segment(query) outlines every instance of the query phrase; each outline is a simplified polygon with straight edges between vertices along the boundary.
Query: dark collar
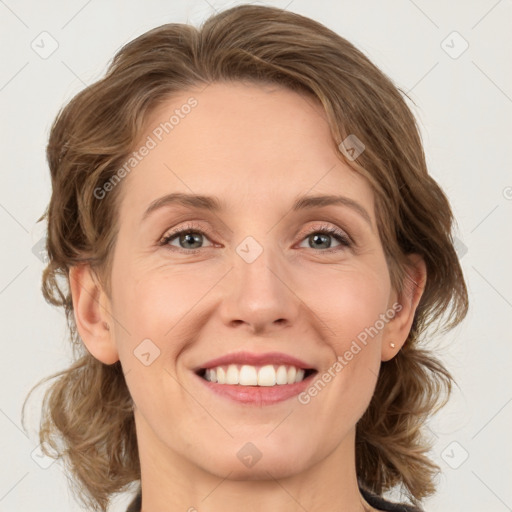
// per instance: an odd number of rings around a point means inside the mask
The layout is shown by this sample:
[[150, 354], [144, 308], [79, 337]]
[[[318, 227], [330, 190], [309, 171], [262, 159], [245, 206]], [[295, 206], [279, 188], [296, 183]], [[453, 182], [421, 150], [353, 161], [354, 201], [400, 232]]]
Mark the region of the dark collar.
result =
[[[386, 512], [422, 512], [421, 510], [410, 505], [390, 502], [364, 489], [360, 488], [360, 491], [366, 501], [373, 507]], [[140, 512], [141, 506], [141, 491], [139, 491], [129, 506], [126, 512]]]

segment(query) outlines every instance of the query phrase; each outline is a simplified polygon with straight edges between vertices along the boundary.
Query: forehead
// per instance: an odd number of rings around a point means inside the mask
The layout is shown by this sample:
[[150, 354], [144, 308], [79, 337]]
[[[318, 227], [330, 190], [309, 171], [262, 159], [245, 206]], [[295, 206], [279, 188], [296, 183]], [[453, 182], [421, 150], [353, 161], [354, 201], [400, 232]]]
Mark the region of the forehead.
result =
[[140, 154], [143, 146], [151, 147], [134, 167], [123, 185], [126, 189], [122, 209], [129, 202], [130, 210], [140, 212], [154, 199], [166, 193], [179, 192], [212, 195], [226, 198], [226, 203], [240, 209], [284, 204], [309, 191], [316, 194], [331, 194], [342, 193], [363, 202], [371, 212], [373, 208], [373, 194], [365, 179], [346, 165], [340, 158], [329, 128], [326, 115], [320, 104], [310, 97], [276, 85], [234, 83], [212, 83], [202, 90], [183, 91], [162, 103], [148, 117], [143, 134], [133, 149]]

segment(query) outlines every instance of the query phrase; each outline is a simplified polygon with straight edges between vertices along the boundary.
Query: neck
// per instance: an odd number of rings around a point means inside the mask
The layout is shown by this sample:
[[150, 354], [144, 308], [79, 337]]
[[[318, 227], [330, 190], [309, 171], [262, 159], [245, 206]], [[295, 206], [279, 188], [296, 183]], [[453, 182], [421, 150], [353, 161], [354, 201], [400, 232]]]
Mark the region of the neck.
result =
[[228, 471], [224, 474], [215, 474], [193, 463], [185, 456], [162, 444], [144, 420], [136, 415], [137, 433], [141, 466], [142, 512], [173, 512], [177, 510], [191, 512], [240, 512], [266, 512], [270, 510], [277, 512], [313, 512], [338, 511], [363, 512], [374, 510], [362, 499], [357, 482], [355, 466], [355, 431], [351, 431], [336, 448], [333, 452], [319, 462], [314, 463], [301, 472], [294, 472], [292, 467], [270, 467], [263, 464], [263, 459], [254, 466], [250, 478], [233, 477], [234, 472]]

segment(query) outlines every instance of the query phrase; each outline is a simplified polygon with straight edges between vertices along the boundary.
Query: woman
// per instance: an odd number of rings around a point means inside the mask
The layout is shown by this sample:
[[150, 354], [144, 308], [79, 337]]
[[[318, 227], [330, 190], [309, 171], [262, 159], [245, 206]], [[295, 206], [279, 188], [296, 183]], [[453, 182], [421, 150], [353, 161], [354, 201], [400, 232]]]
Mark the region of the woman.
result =
[[[77, 485], [77, 495], [90, 509], [106, 511], [111, 497], [141, 481], [130, 511], [199, 510], [351, 511], [420, 510], [422, 499], [433, 493], [437, 467], [427, 456], [429, 446], [421, 427], [446, 400], [453, 380], [443, 365], [424, 346], [438, 326], [448, 330], [463, 320], [467, 310], [467, 291], [451, 237], [453, 218], [448, 199], [428, 173], [415, 120], [396, 87], [352, 44], [313, 20], [277, 8], [242, 5], [209, 18], [200, 29], [173, 23], [147, 32], [118, 51], [105, 77], [76, 96], [61, 112], [53, 125], [47, 150], [53, 189], [48, 211], [48, 264], [42, 280], [45, 299], [65, 308], [77, 362], [60, 374], [45, 395], [40, 440], [65, 459]], [[410, 504], [393, 504], [381, 495], [400, 486]]]

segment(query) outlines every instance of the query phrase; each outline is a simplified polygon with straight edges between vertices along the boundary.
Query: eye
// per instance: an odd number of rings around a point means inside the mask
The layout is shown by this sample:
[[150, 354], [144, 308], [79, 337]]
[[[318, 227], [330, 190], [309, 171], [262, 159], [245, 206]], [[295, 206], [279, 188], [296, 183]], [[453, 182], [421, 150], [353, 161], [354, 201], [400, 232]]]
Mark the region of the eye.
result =
[[352, 243], [349, 237], [341, 230], [328, 225], [323, 225], [309, 232], [306, 236], [305, 240], [311, 241], [309, 247], [313, 248], [330, 249], [322, 252], [331, 252], [331, 250], [337, 250], [337, 248], [331, 249], [331, 243], [330, 238], [334, 238], [341, 246], [348, 248], [352, 246]]
[[[169, 246], [178, 251], [189, 254], [194, 254], [205, 248], [202, 244], [204, 239], [209, 240], [207, 236], [211, 231], [192, 224], [188, 224], [182, 228], [171, 232], [163, 237], [159, 243], [160, 246]], [[339, 229], [326, 224], [309, 231], [309, 234], [305, 234], [301, 240], [306, 240], [311, 241], [309, 247], [316, 249], [325, 249], [321, 252], [329, 252], [338, 250], [337, 247], [341, 246], [347, 248], [352, 247], [352, 241], [346, 233]], [[340, 245], [333, 247], [331, 241], [333, 237]], [[172, 243], [174, 240], [178, 245]], [[211, 243], [209, 247], [215, 246]]]
[[[185, 252], [189, 254], [198, 252], [202, 248], [201, 245], [204, 238], [208, 239], [206, 236], [209, 231], [197, 227], [193, 224], [189, 224], [181, 229], [172, 232], [164, 236], [158, 245], [175, 247], [178, 251]], [[169, 243], [175, 239], [179, 245], [177, 246]]]

